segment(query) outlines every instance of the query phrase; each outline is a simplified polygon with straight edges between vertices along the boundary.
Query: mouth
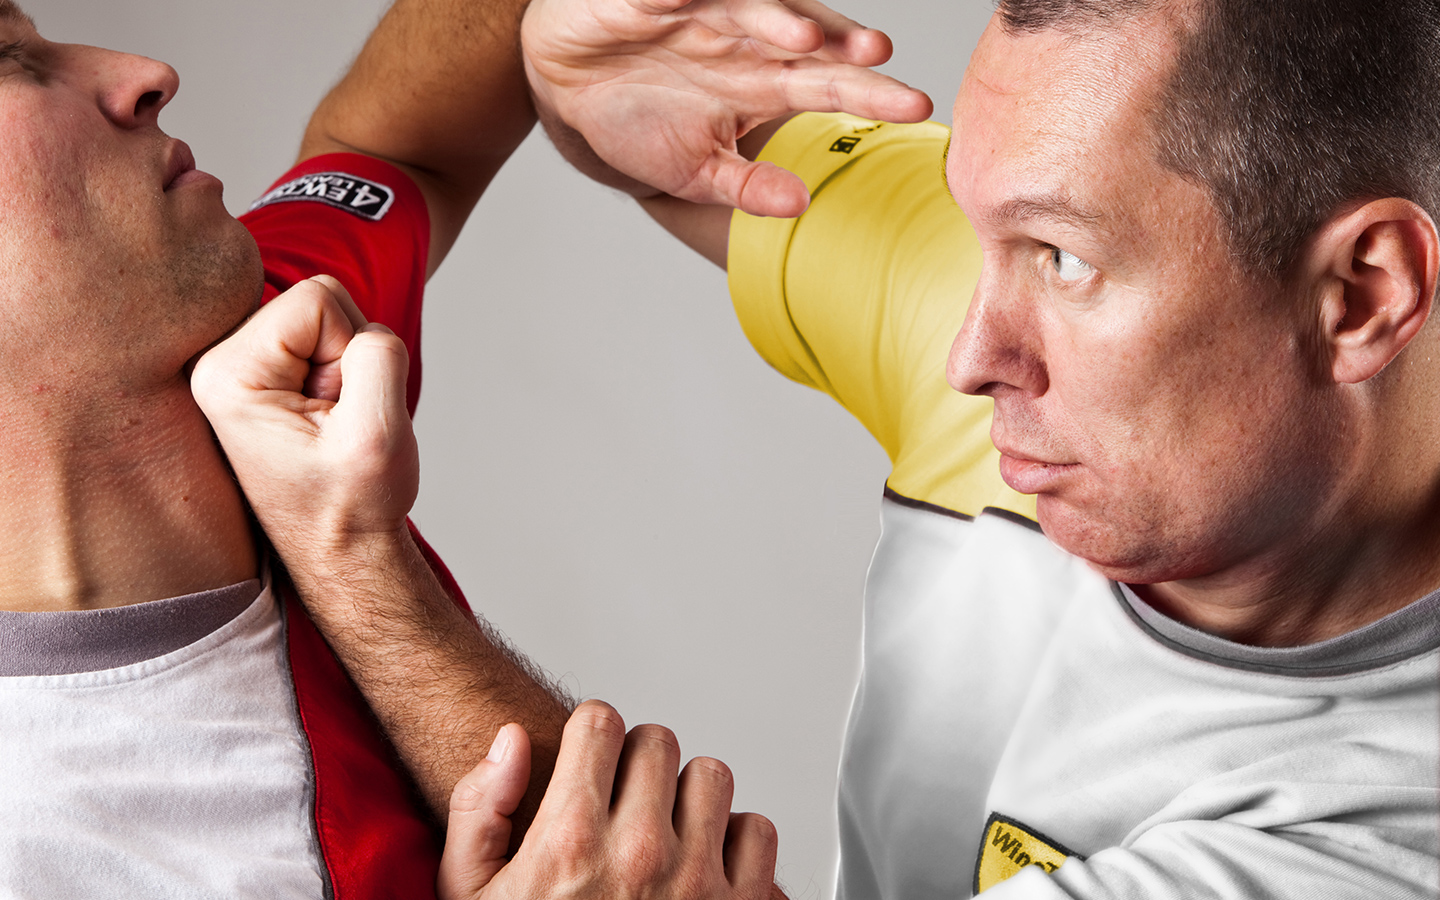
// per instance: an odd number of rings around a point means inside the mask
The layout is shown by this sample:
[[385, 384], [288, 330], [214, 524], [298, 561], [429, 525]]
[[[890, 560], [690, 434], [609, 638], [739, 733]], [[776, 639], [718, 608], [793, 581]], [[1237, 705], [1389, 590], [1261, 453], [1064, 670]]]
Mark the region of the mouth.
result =
[[1024, 453], [996, 445], [1001, 454], [999, 469], [1002, 479], [1013, 489], [1022, 494], [1037, 494], [1054, 489], [1062, 478], [1077, 468], [1076, 463], [1058, 463], [1035, 458]]
[[196, 165], [192, 151], [185, 142], [178, 140], [173, 140], [170, 144], [162, 190], [168, 191], [189, 173], [196, 171]]

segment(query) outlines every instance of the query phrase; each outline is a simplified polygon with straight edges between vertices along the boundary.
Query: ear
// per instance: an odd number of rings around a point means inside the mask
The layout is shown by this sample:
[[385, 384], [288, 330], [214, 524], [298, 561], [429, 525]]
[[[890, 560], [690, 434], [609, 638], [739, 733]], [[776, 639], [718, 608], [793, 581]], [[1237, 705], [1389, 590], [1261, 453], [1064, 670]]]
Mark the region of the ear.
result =
[[1371, 202], [1335, 218], [1321, 228], [1306, 253], [1311, 272], [1321, 282], [1321, 339], [1330, 351], [1331, 374], [1338, 383], [1358, 384], [1380, 373], [1419, 332], [1431, 312], [1440, 260], [1440, 242], [1435, 225], [1425, 210], [1413, 202], [1398, 198], [1388, 198]]

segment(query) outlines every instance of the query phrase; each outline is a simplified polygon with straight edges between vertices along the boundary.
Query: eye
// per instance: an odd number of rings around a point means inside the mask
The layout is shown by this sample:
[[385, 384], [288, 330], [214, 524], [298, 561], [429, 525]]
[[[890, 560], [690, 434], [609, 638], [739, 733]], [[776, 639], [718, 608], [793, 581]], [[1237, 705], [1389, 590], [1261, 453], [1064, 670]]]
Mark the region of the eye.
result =
[[10, 60], [19, 61], [24, 51], [25, 46], [23, 41], [8, 42], [0, 43], [0, 60]]
[[1051, 247], [1050, 252], [1050, 261], [1059, 279], [1065, 282], [1077, 281], [1089, 275], [1093, 270], [1092, 266], [1069, 252], [1061, 249]]

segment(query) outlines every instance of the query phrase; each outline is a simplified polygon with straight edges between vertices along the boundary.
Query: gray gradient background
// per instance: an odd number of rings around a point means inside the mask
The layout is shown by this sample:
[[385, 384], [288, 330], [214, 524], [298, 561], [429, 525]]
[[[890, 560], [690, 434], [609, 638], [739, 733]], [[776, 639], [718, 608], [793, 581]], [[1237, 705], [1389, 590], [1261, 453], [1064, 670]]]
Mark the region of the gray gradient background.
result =
[[[414, 517], [457, 575], [473, 605], [579, 696], [608, 699], [632, 724], [656, 720], [674, 727], [686, 756], [707, 754], [728, 761], [737, 776], [736, 808], [765, 812], [781, 831], [779, 876], [797, 900], [830, 894], [835, 851], [834, 780], [845, 718], [858, 666], [863, 577], [878, 530], [877, 508], [889, 464], [864, 429], [825, 396], [788, 382], [768, 368], [746, 343], [730, 309], [723, 273], [674, 243], [627, 200], [570, 172], [536, 132], [499, 175], [430, 288], [424, 320], [425, 387], [416, 422], [422, 448], [423, 484]], [[292, 162], [308, 113], [356, 52], [389, 0], [21, 0], [48, 38], [124, 49], [167, 61], [180, 71], [183, 86], [160, 125], [192, 145], [200, 167], [223, 178], [230, 211], [238, 213]], [[991, 8], [987, 0], [910, 4], [872, 0], [836, 0], [842, 11], [893, 36], [897, 58], [884, 70], [930, 92], [945, 122], [957, 83]]]

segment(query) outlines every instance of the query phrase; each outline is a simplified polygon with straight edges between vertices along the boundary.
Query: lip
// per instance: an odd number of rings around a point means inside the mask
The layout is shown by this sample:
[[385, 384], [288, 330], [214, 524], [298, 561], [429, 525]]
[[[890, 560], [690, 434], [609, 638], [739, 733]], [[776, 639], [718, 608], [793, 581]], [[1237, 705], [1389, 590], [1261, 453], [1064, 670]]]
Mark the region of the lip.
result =
[[1022, 494], [1037, 494], [1054, 489], [1059, 481], [1077, 466], [1072, 463], [1056, 463], [1035, 459], [1014, 451], [1001, 449], [1001, 457], [999, 466], [1002, 479], [1013, 489]]
[[165, 174], [162, 190], [168, 191], [182, 181], [187, 174], [197, 171], [193, 153], [188, 145], [182, 141], [177, 139], [171, 141], [166, 165]]

